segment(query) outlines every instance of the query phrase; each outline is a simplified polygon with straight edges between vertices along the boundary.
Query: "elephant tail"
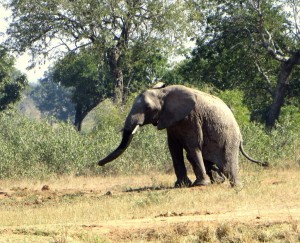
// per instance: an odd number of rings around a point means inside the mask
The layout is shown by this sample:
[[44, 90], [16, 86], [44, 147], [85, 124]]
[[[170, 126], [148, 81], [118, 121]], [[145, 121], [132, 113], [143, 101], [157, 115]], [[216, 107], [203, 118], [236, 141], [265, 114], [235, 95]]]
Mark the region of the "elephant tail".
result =
[[256, 160], [252, 158], [245, 152], [241, 141], [240, 146], [240, 150], [243, 155], [249, 160], [252, 162], [253, 162], [259, 165], [264, 167], [268, 167], [269, 165], [269, 163], [267, 162], [263, 162]]

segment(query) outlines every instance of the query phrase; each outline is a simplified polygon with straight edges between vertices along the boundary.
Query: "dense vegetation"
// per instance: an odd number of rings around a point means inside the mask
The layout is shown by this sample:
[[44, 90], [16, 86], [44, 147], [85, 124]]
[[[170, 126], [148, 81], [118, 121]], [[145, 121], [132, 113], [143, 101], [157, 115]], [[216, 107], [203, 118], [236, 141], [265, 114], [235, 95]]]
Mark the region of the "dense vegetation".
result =
[[[252, 156], [268, 162], [273, 166], [287, 167], [299, 165], [298, 137], [300, 126], [300, 91], [299, 87], [300, 59], [299, 1], [292, 0], [202, 1], [167, 1], [151, 0], [133, 1], [117, 0], [95, 1], [66, 1], [62, 0], [42, 1], [17, 1], [3, 0], [4, 5], [13, 11], [10, 25], [7, 31], [7, 40], [0, 51], [0, 110], [5, 110], [0, 113], [0, 177], [43, 177], [51, 175], [72, 174], [78, 175], [124, 173], [141, 173], [151, 170], [169, 171], [172, 167], [166, 143], [165, 132], [160, 132], [150, 126], [144, 127], [135, 138], [129, 149], [116, 161], [102, 168], [97, 167], [96, 162], [120, 143], [122, 124], [136, 94], [159, 80], [169, 84], [183, 84], [201, 89], [221, 97], [233, 110], [242, 129], [246, 149]], [[47, 57], [58, 57], [38, 86], [26, 90], [26, 98], [39, 109], [39, 119], [28, 118], [15, 109], [8, 109], [19, 99], [26, 82], [25, 77], [13, 69], [13, 60], [7, 50], [23, 53], [28, 50], [33, 56], [32, 66]], [[196, 40], [193, 50], [184, 47], [192, 41]], [[184, 56], [185, 60], [174, 62], [178, 55]]]
[[4, 46], [0, 45], [0, 112], [5, 110], [9, 108], [16, 102], [21, 99], [21, 93], [24, 89], [27, 83], [26, 76], [20, 73], [14, 66], [14, 58], [10, 55], [8, 50]]
[[[119, 144], [121, 137], [121, 130], [125, 117], [132, 102], [131, 98], [122, 111], [107, 99], [89, 116], [84, 124], [84, 130], [79, 134], [72, 124], [51, 119], [33, 120], [16, 113], [2, 113], [0, 119], [1, 128], [0, 135], [1, 152], [0, 178], [15, 177], [25, 177], [42, 178], [55, 175], [69, 174], [80, 175], [88, 175], [99, 174], [103, 175], [120, 174], [133, 174], [144, 173], [149, 171], [172, 172], [172, 164], [167, 147], [165, 131], [158, 131], [151, 125], [145, 126], [138, 132], [129, 148], [119, 159], [104, 167], [97, 167], [96, 162]], [[217, 94], [230, 105], [234, 112], [242, 129], [246, 149], [251, 155], [264, 161], [269, 161], [271, 165], [282, 168], [295, 166], [299, 166], [299, 152], [300, 113], [298, 108], [291, 106], [285, 108], [280, 121], [276, 130], [268, 132], [262, 124], [253, 123], [249, 121], [249, 111], [246, 106], [242, 104], [240, 91], [225, 91]], [[251, 163], [242, 159], [243, 165], [249, 167]]]

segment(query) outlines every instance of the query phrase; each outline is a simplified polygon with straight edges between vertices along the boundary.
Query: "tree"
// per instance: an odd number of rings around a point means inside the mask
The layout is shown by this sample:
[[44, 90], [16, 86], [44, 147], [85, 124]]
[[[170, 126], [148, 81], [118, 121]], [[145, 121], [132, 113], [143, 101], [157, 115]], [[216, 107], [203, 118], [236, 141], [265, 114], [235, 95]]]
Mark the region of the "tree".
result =
[[74, 105], [71, 101], [71, 90], [65, 88], [59, 83], [54, 83], [51, 72], [46, 73], [44, 78], [39, 80], [39, 85], [32, 87], [30, 91], [29, 90], [29, 95], [33, 100], [35, 104], [40, 111], [42, 115], [46, 117], [51, 116], [55, 117], [56, 119], [63, 120], [67, 120], [74, 116]]
[[[78, 130], [81, 130], [81, 125], [83, 120], [90, 111], [106, 98], [111, 97], [111, 83], [108, 82], [108, 78], [106, 75], [106, 67], [104, 63], [99, 63], [99, 58], [93, 48], [84, 48], [79, 53], [71, 52], [55, 63], [48, 77], [57, 85], [65, 87], [70, 90], [70, 98], [75, 107], [75, 121], [74, 123]], [[138, 91], [143, 88], [147, 87], [157, 79], [163, 76], [168, 66], [168, 60], [157, 50], [147, 50], [140, 44], [136, 43], [136, 45], [130, 48], [123, 60], [122, 66], [124, 67], [124, 80], [126, 95]]]
[[89, 112], [101, 102], [105, 97], [109, 96], [109, 86], [106, 82], [107, 80], [104, 74], [104, 68], [97, 61], [97, 55], [94, 54], [92, 49], [80, 50], [80, 53], [70, 52], [63, 58], [57, 61], [53, 67], [51, 72], [52, 79], [55, 83], [71, 89], [71, 100], [75, 107], [75, 115], [74, 124], [79, 132], [80, 131], [83, 120]]
[[29, 48], [34, 58], [40, 54], [48, 55], [53, 49], [62, 48], [68, 52], [74, 51], [92, 44], [106, 61], [109, 77], [112, 83], [112, 93], [115, 101], [119, 102], [123, 99], [124, 79], [122, 60], [127, 50], [137, 42], [143, 43], [146, 48], [159, 48], [165, 52], [177, 49], [183, 50], [182, 43], [187, 41], [188, 36], [195, 34], [195, 24], [200, 16], [194, 12], [192, 1], [177, 0], [173, 1], [151, 0], [80, 0], [76, 1], [54, 0], [47, 1], [33, 0], [6, 0], [6, 6], [12, 10], [12, 21], [7, 32], [9, 39], [7, 43], [12, 49], [18, 52], [23, 52]]
[[154, 49], [150, 47], [145, 47], [142, 42], [136, 42], [133, 46], [129, 48], [124, 57], [122, 65], [124, 68], [124, 89], [125, 99], [131, 92], [138, 92], [151, 86], [156, 82], [160, 80], [165, 80], [164, 78], [170, 68], [167, 56], [163, 54], [159, 48]]
[[[271, 0], [262, 1], [258, 0], [249, 0], [245, 1], [213, 1], [206, 12], [204, 34], [198, 38], [197, 47], [193, 52], [191, 60], [181, 67], [181, 73], [196, 83], [200, 78], [206, 82], [211, 83], [221, 89], [238, 88], [245, 90], [247, 101], [254, 115], [256, 109], [264, 112], [263, 118], [267, 126], [273, 127], [280, 114], [280, 110], [288, 94], [291, 81], [299, 84], [299, 79], [294, 77], [299, 71], [300, 57], [300, 39], [298, 11], [300, 1], [292, 0], [281, 1]], [[291, 8], [287, 9], [288, 3]]]
[[14, 103], [19, 100], [20, 100], [21, 96], [21, 93], [26, 86], [27, 85], [27, 81], [26, 77], [14, 68], [14, 58], [8, 54], [8, 51], [2, 46], [0, 46], [0, 111], [2, 111], [10, 107], [10, 105]]
[[[300, 65], [300, 31], [299, 26], [300, 22], [299, 18], [300, 10], [300, 0], [294, 0], [276, 1], [274, 6], [277, 10], [277, 4], [284, 4], [278, 7], [278, 15], [281, 19], [281, 25], [277, 26], [274, 26], [274, 21], [272, 24], [268, 25], [273, 19], [268, 19], [268, 14], [265, 3], [260, 0], [250, 1], [250, 7], [252, 7], [257, 16], [257, 26], [261, 44], [266, 50], [273, 60], [277, 61], [280, 66], [276, 86], [273, 90], [273, 100], [270, 106], [267, 114], [266, 123], [267, 126], [272, 127], [275, 125], [275, 121], [279, 118], [281, 108], [284, 103], [288, 88], [290, 79], [289, 78], [296, 65]], [[292, 15], [290, 20], [289, 15], [283, 16], [283, 6], [287, 7], [291, 7]], [[265, 78], [268, 82], [268, 75], [260, 67], [257, 63], [258, 70]]]

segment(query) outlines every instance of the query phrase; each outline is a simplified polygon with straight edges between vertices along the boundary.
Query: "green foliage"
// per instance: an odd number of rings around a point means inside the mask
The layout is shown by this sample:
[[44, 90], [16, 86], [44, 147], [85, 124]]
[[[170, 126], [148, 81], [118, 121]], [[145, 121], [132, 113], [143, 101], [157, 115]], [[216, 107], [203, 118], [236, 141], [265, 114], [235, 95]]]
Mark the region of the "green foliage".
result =
[[[269, 162], [270, 165], [284, 168], [287, 167], [299, 166], [300, 162], [299, 158], [298, 158], [300, 152], [296, 149], [299, 145], [299, 138], [294, 134], [299, 134], [300, 130], [299, 125], [296, 127], [290, 127], [290, 124], [281, 124], [278, 128], [271, 131], [267, 131], [263, 125], [259, 124], [251, 123], [250, 125], [242, 126], [242, 131], [245, 149], [249, 155], [254, 158], [258, 159], [264, 162]], [[250, 163], [246, 161], [247, 164]]]
[[[80, 75], [77, 80], [85, 78], [90, 80], [92, 78], [98, 85], [91, 88], [91, 81], [82, 86], [82, 90], [88, 89], [88, 92], [97, 92], [101, 88], [109, 98], [112, 94], [116, 102], [122, 103], [124, 92], [128, 91], [129, 83], [137, 81], [136, 77], [132, 77], [132, 70], [141, 64], [139, 60], [127, 69], [127, 62], [133, 48], [140, 46], [143, 55], [149, 56], [150, 61], [149, 66], [156, 66], [152, 53], [159, 52], [169, 56], [175, 53], [187, 53], [184, 43], [188, 37], [195, 36], [195, 25], [202, 16], [198, 13], [184, 1], [171, 1], [149, 0], [132, 1], [122, 0], [82, 0], [74, 1], [56, 0], [46, 1], [27, 0], [21, 1], [3, 0], [4, 5], [12, 11], [12, 18], [7, 32], [8, 36], [6, 44], [9, 48], [20, 53], [29, 50], [35, 58], [51, 56], [57, 57], [57, 53], [66, 52], [68, 57], [91, 46], [92, 51], [81, 60], [83, 62], [96, 54], [98, 59], [94, 63], [89, 62], [86, 75]], [[99, 85], [99, 75], [104, 75], [99, 71], [95, 75], [90, 73], [104, 63], [107, 65], [106, 85]], [[70, 75], [78, 73], [81, 69], [78, 64], [73, 67], [69, 67]], [[123, 76], [125, 70], [129, 71], [127, 83]], [[77, 93], [76, 99], [86, 99]], [[68, 80], [67, 74], [62, 75]], [[74, 82], [72, 86], [79, 87]]]
[[34, 103], [41, 113], [43, 117], [54, 117], [59, 120], [68, 120], [74, 118], [74, 105], [71, 101], [71, 90], [63, 87], [60, 83], [54, 83], [52, 79], [50, 74], [47, 74], [48, 77], [39, 80], [39, 84], [35, 86], [28, 90], [27, 94], [34, 102]]
[[106, 81], [105, 70], [104, 66], [101, 63], [98, 55], [92, 47], [84, 50], [79, 53], [71, 52], [67, 54], [64, 58], [57, 61], [48, 77], [50, 78], [52, 82], [56, 83], [70, 89], [70, 98], [75, 107], [75, 125], [80, 132], [82, 122], [86, 115], [103, 100], [105, 96], [111, 97], [111, 88]]
[[[159, 48], [153, 48], [153, 46], [145, 46], [143, 42], [136, 42], [133, 46], [129, 48], [123, 60], [122, 65], [124, 69], [124, 85], [126, 86], [125, 91], [127, 96], [134, 92], [147, 88], [157, 81], [165, 76], [169, 68], [168, 59], [166, 53], [162, 52]], [[155, 40], [152, 41], [155, 43]]]
[[10, 115], [2, 114], [0, 118], [1, 122], [1, 131], [0, 138], [1, 152], [0, 178], [13, 177], [44, 177], [50, 174], [66, 174], [77, 171], [82, 168], [85, 154], [87, 152], [84, 148], [84, 139], [75, 131], [73, 127], [68, 124], [62, 123], [51, 126], [45, 121], [37, 122], [16, 114]]
[[[35, 121], [17, 114], [0, 114], [0, 155], [1, 159], [0, 170], [0, 178], [17, 177], [43, 178], [45, 177], [66, 174], [85, 175], [137, 174], [152, 171], [169, 172], [172, 164], [167, 146], [166, 131], [159, 131], [151, 125], [142, 127], [136, 134], [127, 150], [116, 160], [103, 167], [97, 166], [97, 161], [104, 157], [115, 149], [121, 141], [123, 123], [132, 103], [131, 96], [128, 103], [122, 108], [115, 106], [109, 99], [102, 102], [88, 117], [94, 123], [87, 123], [82, 133], [78, 133], [71, 124], [50, 120]], [[269, 162], [271, 166], [282, 167], [299, 166], [300, 151], [298, 147], [300, 143], [298, 136], [300, 130], [300, 109], [293, 106], [286, 107], [283, 111], [282, 117], [275, 130], [269, 131], [262, 125], [249, 122], [248, 110], [242, 103], [242, 91], [223, 91], [218, 95], [229, 104], [237, 119], [242, 131], [245, 149], [252, 157]], [[244, 169], [253, 165], [240, 155]]]
[[140, 41], [146, 46], [153, 44], [153, 40], [159, 41], [160, 45], [155, 47], [163, 47], [167, 49], [174, 46], [180, 49], [182, 42], [186, 37], [194, 33], [193, 25], [190, 24], [201, 18], [199, 13], [195, 12], [194, 8], [188, 8], [187, 4], [181, 1], [172, 1], [146, 0], [136, 1], [114, 0], [96, 0], [88, 1], [84, 0], [74, 1], [55, 0], [47, 1], [28, 0], [22, 1], [2, 0], [6, 7], [12, 10], [12, 20], [8, 29], [9, 41], [6, 43], [12, 48], [20, 52], [30, 49], [33, 54], [48, 54], [54, 49], [50, 42], [55, 38], [61, 41], [60, 43], [69, 50], [84, 47], [90, 44], [95, 45], [105, 51], [119, 44], [126, 48], [136, 41]]
[[27, 82], [26, 77], [14, 68], [14, 58], [8, 54], [8, 51], [4, 47], [0, 45], [0, 111], [2, 111], [10, 107], [10, 105], [14, 103], [20, 99], [21, 97], [21, 93], [24, 89], [27, 84]]
[[[230, 90], [220, 91], [204, 85], [202, 90], [217, 96], [223, 100], [231, 109], [240, 127], [242, 133], [244, 146], [247, 153], [252, 157], [265, 162], [269, 162], [271, 166], [287, 167], [291, 166], [300, 165], [299, 155], [300, 151], [296, 148], [299, 146], [300, 142], [298, 135], [300, 131], [300, 109], [293, 105], [283, 107], [280, 120], [276, 125], [276, 129], [270, 130], [260, 123], [252, 122], [250, 120], [250, 112], [246, 104], [244, 104], [246, 95], [240, 90]], [[251, 165], [242, 155], [241, 158], [245, 165]]]
[[[114, 86], [110, 81], [107, 72], [106, 64], [100, 61], [99, 53], [95, 50], [91, 48], [87, 48], [77, 53], [73, 52], [68, 54], [62, 59], [56, 62], [51, 71], [47, 74], [47, 78], [42, 83], [42, 85], [36, 88], [37, 98], [36, 102], [43, 106], [46, 102], [47, 108], [53, 110], [56, 117], [56, 111], [63, 112], [67, 112], [67, 107], [71, 100], [75, 107], [75, 126], [80, 127], [83, 120], [88, 113], [102, 101], [106, 98], [113, 98]], [[126, 99], [133, 92], [149, 86], [158, 78], [163, 76], [168, 66], [166, 57], [161, 54], [159, 50], [154, 50], [146, 48], [142, 43], [137, 43], [131, 48], [130, 48], [124, 57], [121, 65], [124, 69], [124, 82], [126, 93]], [[68, 90], [63, 90], [64, 86]], [[61, 100], [61, 102], [56, 101]]]
[[117, 147], [121, 140], [122, 133], [118, 131], [122, 126], [127, 111], [120, 112], [111, 102], [106, 101], [100, 105], [95, 118], [101, 120], [99, 126], [80, 134], [74, 128], [72, 124], [50, 120], [35, 121], [17, 114], [8, 115], [3, 113], [0, 117], [0, 143], [1, 147], [0, 152], [1, 159], [0, 170], [0, 178], [15, 177], [20, 177], [41, 178], [53, 175], [71, 174], [80, 175], [100, 174], [104, 175], [120, 173], [125, 174], [145, 172], [149, 170], [164, 169], [169, 161], [167, 152], [165, 134], [154, 131], [154, 128], [146, 127], [140, 131], [134, 139], [129, 149], [116, 161], [104, 167], [97, 166], [97, 161]]
[[[299, 11], [299, 1], [283, 1], [265, 1], [221, 1], [215, 0], [206, 5], [205, 18], [203, 32], [197, 39], [197, 46], [193, 51], [190, 59], [178, 67], [179, 74], [187, 82], [197, 86], [205, 83], [213, 86], [221, 90], [234, 89], [242, 89], [245, 93], [245, 101], [251, 113], [251, 118], [259, 122], [277, 119], [270, 111], [272, 107], [282, 106], [279, 99], [274, 94], [278, 91], [289, 102], [296, 99], [299, 104], [299, 60], [299, 29], [294, 27], [299, 25], [297, 15]], [[281, 91], [282, 83], [289, 86], [288, 92]], [[290, 69], [284, 67], [283, 63], [288, 62], [294, 62]]]
[[249, 121], [250, 116], [250, 112], [249, 109], [242, 103], [244, 102], [243, 97], [244, 93], [242, 91], [238, 90], [224, 90], [226, 91], [221, 91], [217, 96], [220, 98], [230, 107], [234, 114], [236, 119], [239, 124], [248, 125], [250, 125], [250, 119]]
[[[250, 112], [246, 105], [244, 105], [244, 93], [239, 90], [224, 90], [226, 91], [212, 92], [217, 96], [221, 98], [232, 110], [241, 130], [244, 142], [244, 146], [247, 153], [252, 157], [265, 162], [269, 162], [273, 166], [287, 167], [292, 166], [299, 165], [300, 161], [297, 157], [300, 151], [297, 150], [297, 146], [300, 144], [300, 140], [297, 138], [300, 131], [300, 109], [294, 106], [285, 106], [282, 110], [280, 121], [277, 124], [276, 129], [268, 130], [264, 125], [249, 121]], [[251, 163], [241, 156], [246, 165]]]

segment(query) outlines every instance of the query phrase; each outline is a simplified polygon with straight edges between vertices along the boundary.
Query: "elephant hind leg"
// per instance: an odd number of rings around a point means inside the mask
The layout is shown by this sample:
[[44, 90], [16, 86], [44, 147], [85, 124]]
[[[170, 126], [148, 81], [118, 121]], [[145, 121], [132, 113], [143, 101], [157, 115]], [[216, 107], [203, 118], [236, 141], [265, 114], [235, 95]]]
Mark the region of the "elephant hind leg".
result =
[[214, 163], [208, 160], [204, 160], [204, 162], [206, 170], [207, 175], [209, 176], [212, 183], [220, 184], [224, 182], [225, 182], [226, 178], [222, 173], [219, 167]]
[[221, 167], [220, 170], [228, 179], [232, 187], [240, 186], [240, 181], [238, 173], [239, 172], [238, 161], [238, 151], [237, 153], [233, 153], [232, 151], [229, 152], [224, 154], [223, 158], [223, 162]]

